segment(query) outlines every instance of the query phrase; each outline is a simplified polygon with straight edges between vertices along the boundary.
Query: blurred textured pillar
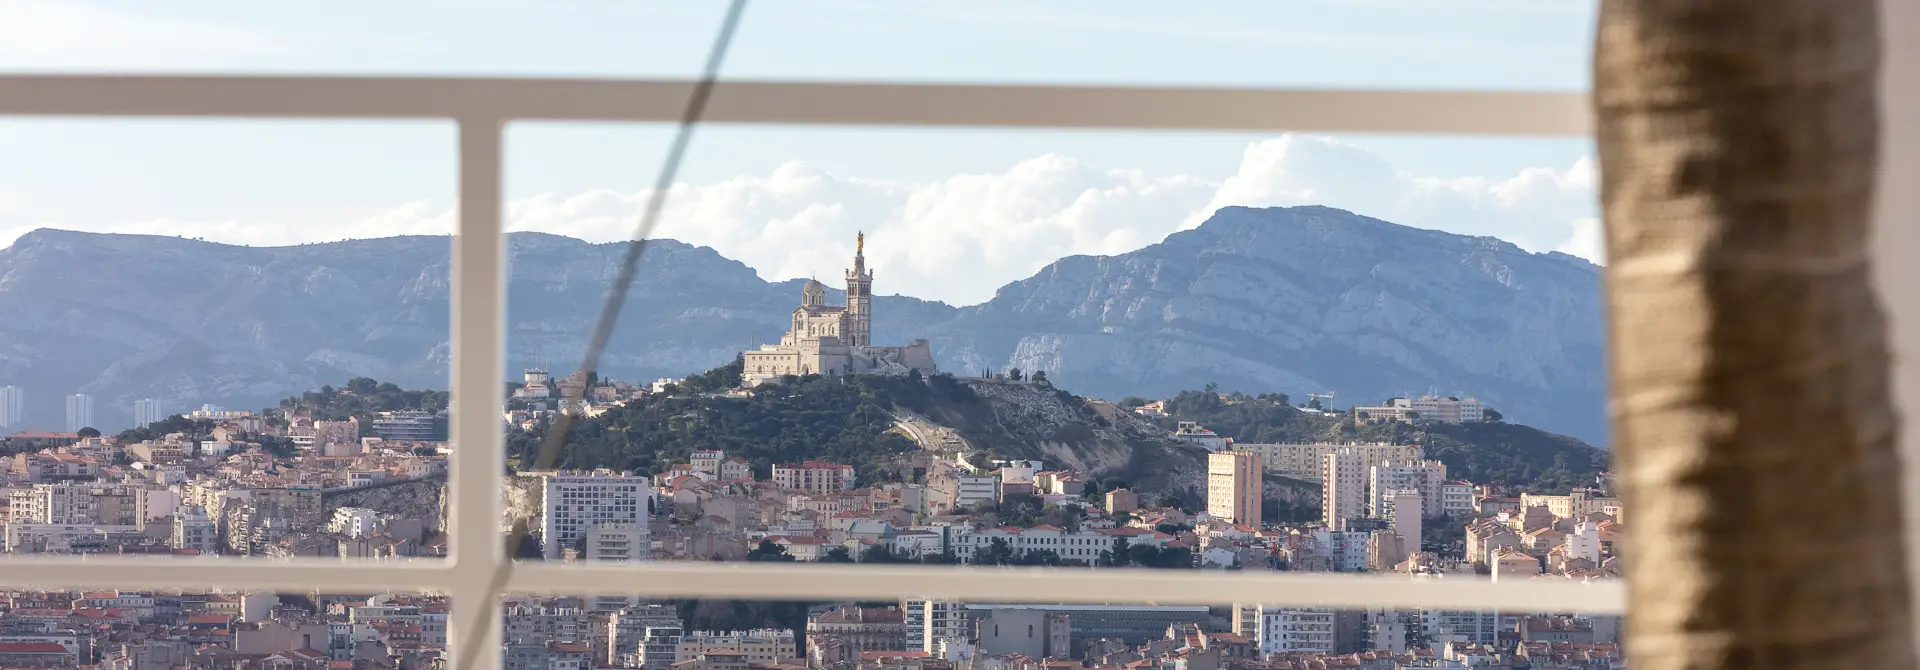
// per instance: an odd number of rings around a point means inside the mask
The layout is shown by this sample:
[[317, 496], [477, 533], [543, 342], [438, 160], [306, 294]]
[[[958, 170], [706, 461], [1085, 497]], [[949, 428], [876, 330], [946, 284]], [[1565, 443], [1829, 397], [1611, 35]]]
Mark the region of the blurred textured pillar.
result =
[[1608, 255], [1613, 423], [1620, 485], [1629, 507], [1627, 655], [1635, 669], [1914, 669], [1895, 418], [1892, 406], [1887, 328], [1870, 280], [1867, 249], [1878, 139], [1876, 97], [1879, 42], [1876, 0], [1602, 0], [1597, 38], [1594, 89]]

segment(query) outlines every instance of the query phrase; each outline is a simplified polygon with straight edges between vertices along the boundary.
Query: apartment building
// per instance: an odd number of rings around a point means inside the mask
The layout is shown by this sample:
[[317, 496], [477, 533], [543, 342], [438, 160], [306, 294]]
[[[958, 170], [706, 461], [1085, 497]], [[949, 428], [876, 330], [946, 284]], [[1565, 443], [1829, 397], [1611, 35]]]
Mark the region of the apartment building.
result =
[[1420, 623], [1429, 639], [1442, 640], [1457, 637], [1470, 644], [1495, 644], [1501, 632], [1514, 630], [1510, 626], [1503, 629], [1501, 625], [1502, 614], [1490, 611], [1444, 610], [1430, 609], [1420, 611]]
[[1353, 407], [1351, 411], [1354, 418], [1362, 422], [1397, 421], [1433, 421], [1450, 423], [1479, 422], [1485, 420], [1485, 407], [1475, 398], [1422, 396], [1414, 399], [1402, 398], [1391, 398], [1381, 405]]
[[809, 640], [824, 637], [838, 638], [860, 651], [901, 651], [907, 648], [903, 611], [896, 606], [878, 608], [853, 605], [809, 616], [806, 631]]
[[1323, 523], [1329, 528], [1336, 531], [1348, 530], [1349, 520], [1366, 515], [1368, 469], [1362, 454], [1350, 448], [1341, 448], [1324, 455], [1320, 474], [1323, 488]]
[[718, 476], [721, 463], [726, 459], [725, 452], [721, 450], [699, 450], [691, 453], [689, 457], [689, 465], [694, 472], [701, 472]]
[[336, 421], [315, 421], [313, 427], [313, 435], [314, 443], [321, 445], [348, 445], [359, 444], [360, 436], [360, 426], [358, 420], [352, 416], [344, 420]]
[[654, 496], [648, 477], [615, 473], [609, 470], [598, 470], [591, 472], [558, 472], [545, 474], [542, 482], [543, 502], [541, 529], [545, 556], [549, 559], [560, 559], [564, 550], [578, 548], [591, 530], [613, 528], [635, 529], [643, 527], [650, 515]]
[[1368, 550], [1371, 533], [1364, 531], [1337, 531], [1318, 529], [1311, 533], [1312, 542], [1310, 546], [1314, 556], [1325, 563], [1325, 569], [1342, 572], [1366, 570], [1368, 563]]
[[653, 603], [641, 603], [608, 614], [605, 636], [608, 641], [608, 649], [604, 663], [609, 667], [642, 668], [649, 670], [666, 670], [675, 660], [683, 625], [676, 610], [671, 606]]
[[1467, 515], [1475, 512], [1475, 488], [1472, 483], [1464, 481], [1448, 481], [1441, 484], [1441, 497], [1439, 511], [1446, 516]]
[[376, 436], [389, 441], [446, 441], [448, 437], [448, 420], [446, 414], [417, 410], [402, 410], [378, 413], [371, 421], [371, 429]]
[[960, 602], [916, 599], [902, 599], [901, 604], [904, 628], [908, 649], [935, 653], [942, 641], [967, 642], [971, 640], [970, 620], [966, 615], [964, 605]]
[[11, 428], [24, 425], [25, 421], [24, 408], [24, 390], [16, 386], [0, 386], [0, 428]]
[[1394, 560], [1395, 564], [1405, 559], [1407, 554], [1420, 551], [1424, 510], [1423, 505], [1424, 497], [1421, 492], [1409, 489], [1390, 490], [1379, 498], [1384, 502], [1379, 516], [1389, 521], [1389, 529], [1399, 537], [1405, 552]]
[[71, 433], [86, 427], [93, 427], [95, 419], [94, 413], [95, 401], [94, 396], [87, 394], [73, 394], [66, 397], [66, 430]]
[[1360, 458], [1364, 467], [1396, 462], [1419, 461], [1424, 458], [1420, 445], [1358, 444], [1297, 444], [1267, 443], [1234, 443], [1232, 451], [1258, 454], [1265, 469], [1269, 472], [1293, 477], [1310, 479], [1322, 476], [1322, 467], [1325, 456], [1336, 451], [1349, 450]]
[[217, 553], [219, 549], [217, 527], [205, 508], [197, 506], [180, 506], [173, 517], [171, 538], [174, 549], [187, 550], [205, 554]]
[[632, 525], [621, 522], [593, 527], [586, 532], [585, 551], [581, 558], [592, 561], [639, 562], [652, 559], [650, 531], [647, 524], [643, 521]]
[[1072, 644], [1072, 614], [1025, 608], [1000, 608], [976, 613], [974, 637], [978, 651], [982, 654], [994, 656], [1011, 656], [1041, 659], [1050, 658], [1066, 658], [1074, 655]]
[[742, 653], [748, 663], [774, 663], [798, 661], [801, 656], [793, 630], [755, 629], [740, 631], [694, 631], [685, 633], [680, 639], [675, 656], [681, 661], [693, 658], [705, 652], [724, 650]]
[[[519, 645], [543, 644], [549, 641], [564, 641], [583, 640], [587, 618], [583, 602], [577, 598], [565, 598], [537, 599], [509, 602], [504, 605], [504, 643]], [[356, 620], [363, 618], [359, 610], [372, 608], [355, 608], [354, 615]]]
[[1208, 454], [1208, 511], [1211, 516], [1237, 524], [1242, 524], [1257, 530], [1262, 524], [1263, 469], [1258, 454], [1243, 452], [1217, 452]]
[[1193, 421], [1180, 421], [1175, 432], [1170, 436], [1174, 438], [1205, 449], [1210, 452], [1215, 452], [1225, 450], [1231, 446], [1232, 440], [1207, 429]]
[[1336, 647], [1337, 611], [1332, 609], [1272, 606], [1235, 603], [1234, 608], [1234, 632], [1254, 641], [1262, 654], [1302, 652], [1333, 653]]
[[1048, 618], [1063, 614], [1069, 619], [1072, 639], [1089, 641], [1104, 639], [1117, 640], [1130, 645], [1144, 644], [1153, 640], [1163, 639], [1169, 627], [1194, 625], [1207, 626], [1213, 617], [1207, 606], [1145, 605], [992, 604], [973, 603], [960, 605], [960, 617], [968, 630], [976, 633], [977, 623], [998, 612], [1023, 610], [1037, 612]]
[[134, 427], [143, 427], [164, 420], [167, 416], [159, 400], [152, 398], [136, 400], [134, 408]]
[[352, 507], [337, 508], [328, 523], [327, 532], [355, 538], [370, 535], [378, 531], [380, 524], [380, 515], [376, 510]]
[[1412, 401], [1413, 410], [1424, 420], [1451, 423], [1468, 423], [1485, 421], [1485, 407], [1475, 398], [1423, 396]]
[[949, 539], [959, 560], [970, 563], [976, 552], [985, 551], [996, 539], [1004, 541], [1014, 553], [1032, 550], [1052, 550], [1064, 561], [1091, 563], [1098, 560], [1103, 551], [1110, 551], [1116, 542], [1116, 538], [1125, 537], [1129, 546], [1140, 545], [1163, 546], [1174, 538], [1165, 534], [1141, 528], [1118, 528], [1107, 530], [1090, 530], [1070, 531], [1047, 524], [1024, 529], [1004, 528], [991, 528], [968, 533], [954, 533]]
[[1442, 510], [1442, 488], [1446, 478], [1446, 466], [1438, 460], [1421, 461], [1395, 461], [1374, 465], [1369, 468], [1369, 513], [1376, 518], [1389, 518], [1385, 507], [1387, 497], [1397, 491], [1412, 490], [1420, 493], [1424, 510]]
[[852, 490], [855, 486], [855, 471], [851, 465], [814, 461], [808, 461], [798, 464], [775, 464], [772, 472], [774, 484], [779, 487], [821, 494]]
[[[637, 562], [653, 560], [651, 536], [648, 524], [644, 520], [637, 524], [616, 522], [590, 528], [586, 531], [580, 558], [590, 561]], [[641, 604], [644, 600], [637, 596], [621, 594], [603, 594], [590, 597], [590, 608], [596, 612], [610, 612], [622, 610]]]
[[1584, 516], [1595, 513], [1607, 514], [1625, 522], [1620, 518], [1624, 509], [1619, 499], [1605, 496], [1598, 491], [1590, 489], [1575, 489], [1564, 495], [1549, 495], [1523, 494], [1520, 499], [1520, 508], [1524, 510], [1535, 506], [1547, 508], [1554, 517], [1564, 519]]
[[136, 501], [137, 490], [129, 485], [101, 484], [68, 480], [50, 484], [37, 484], [27, 489], [14, 490], [10, 495], [11, 520], [39, 524], [97, 524], [121, 526], [134, 526], [140, 522]]

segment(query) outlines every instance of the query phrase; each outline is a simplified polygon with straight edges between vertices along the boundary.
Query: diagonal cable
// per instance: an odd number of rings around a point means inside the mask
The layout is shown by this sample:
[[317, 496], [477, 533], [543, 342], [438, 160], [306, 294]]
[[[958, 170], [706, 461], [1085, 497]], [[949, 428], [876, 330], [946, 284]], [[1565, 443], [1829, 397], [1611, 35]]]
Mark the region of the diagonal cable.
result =
[[[708, 103], [748, 0], [732, 0], [722, 21], [699, 78], [694, 86], [672, 142], [641, 215], [634, 237], [629, 243], [621, 266], [614, 279], [583, 355], [579, 371], [590, 375], [595, 372], [629, 292], [652, 233], [658, 222], [666, 199], [685, 157], [693, 132]], [[553, 468], [563, 450], [567, 435], [576, 420], [572, 413], [562, 410], [546, 433], [533, 469], [546, 470]], [[513, 570], [515, 553], [529, 533], [528, 523], [522, 519], [516, 521], [505, 545], [505, 558], [495, 570], [488, 593], [490, 597], [499, 595]], [[460, 651], [461, 670], [477, 670], [470, 665], [478, 656], [478, 644], [485, 637], [470, 630]], [[481, 619], [483, 625], [492, 625], [501, 607], [497, 603], [481, 606], [488, 614]], [[566, 399], [576, 404], [584, 399], [585, 385], [574, 385]]]

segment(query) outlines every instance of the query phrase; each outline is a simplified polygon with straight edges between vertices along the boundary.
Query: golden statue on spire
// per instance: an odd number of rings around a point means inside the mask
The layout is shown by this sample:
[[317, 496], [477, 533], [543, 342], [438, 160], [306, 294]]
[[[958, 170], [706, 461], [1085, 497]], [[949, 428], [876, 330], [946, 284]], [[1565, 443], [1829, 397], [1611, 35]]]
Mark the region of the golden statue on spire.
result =
[[864, 232], [862, 231], [857, 232], [857, 246], [856, 253], [863, 253], [864, 245]]

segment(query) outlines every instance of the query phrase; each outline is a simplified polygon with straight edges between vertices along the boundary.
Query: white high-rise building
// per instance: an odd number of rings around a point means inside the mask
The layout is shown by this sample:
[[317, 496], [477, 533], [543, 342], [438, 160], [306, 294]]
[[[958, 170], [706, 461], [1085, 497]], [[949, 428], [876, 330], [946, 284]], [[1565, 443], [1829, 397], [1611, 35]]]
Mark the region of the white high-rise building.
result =
[[1323, 522], [1332, 531], [1347, 531], [1349, 519], [1366, 516], [1368, 470], [1361, 455], [1350, 449], [1344, 448], [1324, 455], [1322, 466], [1323, 504]]
[[67, 397], [66, 421], [66, 432], [75, 432], [84, 427], [94, 427], [94, 397], [87, 394], [75, 394]]
[[1386, 498], [1394, 492], [1404, 490], [1418, 491], [1422, 497], [1423, 510], [1436, 514], [1443, 509], [1442, 490], [1446, 480], [1446, 466], [1438, 460], [1420, 461], [1395, 461], [1374, 465], [1369, 470], [1369, 513], [1376, 518], [1387, 518]]
[[[541, 530], [545, 556], [549, 559], [561, 558], [565, 549], [583, 548], [583, 556], [592, 553], [595, 548], [582, 545], [591, 530], [602, 529], [601, 538], [611, 543], [619, 539], [609, 532], [613, 529], [641, 529], [648, 522], [653, 495], [648, 477], [598, 470], [590, 473], [562, 472], [547, 475], [543, 484], [543, 510]], [[627, 535], [623, 538], [629, 542], [651, 540], [642, 532], [639, 536]], [[629, 552], [639, 550], [638, 544], [629, 544]], [[612, 550], [602, 556], [613, 555]]]
[[25, 422], [23, 409], [24, 401], [24, 391], [18, 386], [0, 386], [0, 428], [16, 428], [23, 427]]
[[966, 642], [971, 640], [970, 618], [966, 615], [964, 603], [951, 601], [903, 599], [903, 619], [907, 629], [907, 649], [937, 653], [942, 642]]
[[[637, 524], [624, 521], [614, 521], [587, 529], [584, 535], [584, 549], [579, 558], [589, 561], [625, 562], [641, 562], [652, 560], [650, 528], [643, 517]], [[645, 603], [644, 599], [637, 596], [617, 594], [593, 596], [590, 600], [591, 609], [602, 612], [617, 611]]]
[[151, 398], [136, 400], [134, 407], [134, 427], [143, 427], [164, 420], [167, 416], [162, 408], [159, 400]]
[[1288, 607], [1235, 603], [1233, 621], [1235, 632], [1257, 643], [1261, 653], [1311, 652], [1330, 653], [1335, 650], [1336, 622], [1336, 610], [1320, 608]]

